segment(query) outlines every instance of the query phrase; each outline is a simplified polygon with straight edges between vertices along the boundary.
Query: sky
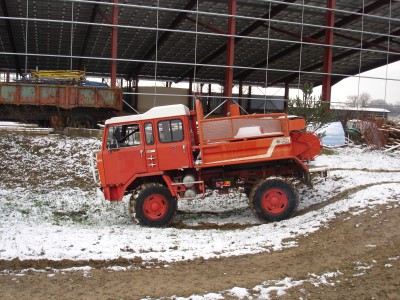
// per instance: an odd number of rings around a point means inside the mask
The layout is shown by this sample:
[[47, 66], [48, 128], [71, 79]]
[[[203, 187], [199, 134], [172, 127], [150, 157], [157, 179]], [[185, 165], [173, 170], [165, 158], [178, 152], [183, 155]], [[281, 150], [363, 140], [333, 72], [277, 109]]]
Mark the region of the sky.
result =
[[[331, 95], [332, 102], [344, 102], [347, 100], [347, 96], [360, 94], [363, 92], [370, 94], [373, 100], [378, 99], [382, 99], [391, 104], [400, 104], [400, 62], [396, 62], [385, 66], [362, 73], [360, 79], [358, 75], [343, 80], [332, 87], [332, 97]], [[316, 87], [314, 90], [314, 95], [321, 95], [321, 87]], [[366, 77], [375, 77], [374, 79], [370, 78], [363, 78]], [[389, 80], [386, 81], [386, 73]]]

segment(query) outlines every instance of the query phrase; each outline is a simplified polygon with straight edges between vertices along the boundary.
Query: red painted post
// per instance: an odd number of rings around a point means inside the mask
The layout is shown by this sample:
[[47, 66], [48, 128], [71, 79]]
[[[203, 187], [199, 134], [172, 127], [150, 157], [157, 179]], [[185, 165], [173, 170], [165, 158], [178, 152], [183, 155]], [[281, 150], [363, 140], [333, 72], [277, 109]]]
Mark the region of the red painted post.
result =
[[226, 64], [227, 68], [226, 69], [225, 83], [224, 96], [227, 97], [227, 100], [224, 107], [224, 115], [229, 111], [229, 107], [232, 102], [230, 97], [232, 97], [233, 76], [234, 54], [234, 47], [235, 37], [234, 39], [235, 31], [235, 26], [236, 4], [236, 0], [229, 0], [228, 8], [229, 12], [228, 12], [230, 16], [228, 20], [228, 34], [231, 35], [228, 39], [227, 45]]
[[194, 110], [195, 109], [194, 105], [195, 107], [195, 99], [193, 99], [193, 78], [191, 78], [189, 79], [188, 100], [188, 104], [190, 109]]
[[251, 105], [252, 99], [251, 100], [252, 94], [252, 88], [249, 84], [248, 95], [247, 106], [246, 108], [247, 112], [250, 112]]
[[240, 81], [239, 84], [239, 105], [242, 106], [243, 106], [243, 81]]
[[[117, 50], [118, 38], [117, 36], [118, 32], [117, 28], [118, 22], [118, 6], [114, 5], [112, 11], [112, 24], [114, 25], [112, 29], [112, 35], [111, 56], [112, 60], [111, 65], [111, 87], [116, 87], [116, 83], [117, 65], [116, 59], [117, 57]], [[114, 4], [119, 4], [118, 3], [118, 0], [113, 0]]]
[[335, 24], [334, 19], [334, 13], [333, 9], [335, 8], [335, 0], [327, 0], [326, 21], [326, 26], [331, 28], [325, 28], [325, 36], [324, 59], [324, 65], [323, 69], [324, 75], [323, 74], [322, 95], [322, 100], [330, 103], [331, 97], [331, 79], [333, 56], [333, 50], [332, 46], [333, 44], [334, 30], [333, 28]]
[[287, 82], [285, 82], [285, 89], [284, 94], [285, 92], [284, 97], [285, 98], [284, 101], [285, 101], [284, 104], [284, 112], [287, 113], [288, 109], [289, 93], [289, 83]]

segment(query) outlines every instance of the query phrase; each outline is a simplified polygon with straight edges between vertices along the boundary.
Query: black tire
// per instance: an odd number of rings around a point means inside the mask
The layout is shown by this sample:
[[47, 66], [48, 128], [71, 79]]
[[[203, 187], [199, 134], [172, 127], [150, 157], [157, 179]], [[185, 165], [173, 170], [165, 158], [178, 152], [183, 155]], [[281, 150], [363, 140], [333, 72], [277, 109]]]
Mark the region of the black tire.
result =
[[251, 208], [256, 217], [263, 222], [279, 221], [290, 217], [297, 209], [299, 202], [299, 198], [298, 194], [291, 183], [281, 178], [275, 178], [263, 179], [257, 182], [250, 193], [249, 202]]
[[163, 227], [168, 225], [171, 221], [177, 209], [177, 205], [176, 198], [172, 196], [169, 190], [163, 185], [156, 183], [152, 183], [150, 184], [145, 184], [136, 189], [131, 198], [129, 208], [131, 215], [137, 223], [145, 226], [154, 227]]

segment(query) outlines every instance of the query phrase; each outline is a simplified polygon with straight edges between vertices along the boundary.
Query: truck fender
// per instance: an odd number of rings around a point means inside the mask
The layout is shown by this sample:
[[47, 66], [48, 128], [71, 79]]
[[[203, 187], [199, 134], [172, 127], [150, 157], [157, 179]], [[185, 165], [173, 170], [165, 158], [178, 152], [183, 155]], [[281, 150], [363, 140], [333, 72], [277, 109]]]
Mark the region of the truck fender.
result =
[[[157, 177], [161, 179], [169, 190], [172, 196], [176, 197], [177, 195], [175, 190], [172, 185], [172, 181], [170, 177], [162, 172], [151, 172], [153, 173], [137, 174], [135, 175], [119, 188], [119, 196], [117, 200], [122, 200], [123, 195], [125, 194], [127, 189], [137, 180], [141, 178], [152, 177], [155, 179]], [[154, 180], [152, 181], [156, 182], [160, 181]]]

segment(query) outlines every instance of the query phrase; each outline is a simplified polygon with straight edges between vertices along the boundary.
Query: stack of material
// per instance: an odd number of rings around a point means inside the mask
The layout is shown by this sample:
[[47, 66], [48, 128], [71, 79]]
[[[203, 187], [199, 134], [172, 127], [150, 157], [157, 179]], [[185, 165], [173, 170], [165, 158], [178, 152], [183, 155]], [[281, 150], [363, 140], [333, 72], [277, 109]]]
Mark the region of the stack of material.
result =
[[376, 148], [381, 148], [386, 145], [386, 140], [384, 136], [380, 130], [379, 129], [376, 123], [372, 121], [362, 121], [357, 123], [357, 127], [360, 131], [363, 137], [369, 146]]
[[32, 71], [30, 78], [28, 77], [17, 80], [15, 82], [27, 84], [39, 84], [60, 85], [81, 85], [85, 80], [85, 75], [86, 77], [85, 71], [77, 70], [44, 70], [42, 71]]
[[386, 144], [386, 139], [384, 135], [380, 130], [375, 122], [371, 120], [351, 120], [347, 122], [348, 131], [358, 132], [360, 141], [365, 141], [370, 147], [377, 148], [383, 148]]
[[50, 79], [69, 80], [73, 80], [77, 81], [84, 80], [85, 78], [85, 71], [77, 70], [43, 70], [41, 71], [32, 71], [31, 73], [32, 77], [42, 79]]
[[41, 128], [36, 124], [27, 124], [15, 122], [0, 121], [0, 132], [4, 131], [15, 132], [29, 133], [44, 134], [48, 134], [53, 132], [55, 130], [52, 128]]
[[397, 124], [393, 122], [387, 122], [381, 125], [380, 131], [387, 137], [387, 143], [385, 152], [395, 151], [400, 151], [400, 124]]

